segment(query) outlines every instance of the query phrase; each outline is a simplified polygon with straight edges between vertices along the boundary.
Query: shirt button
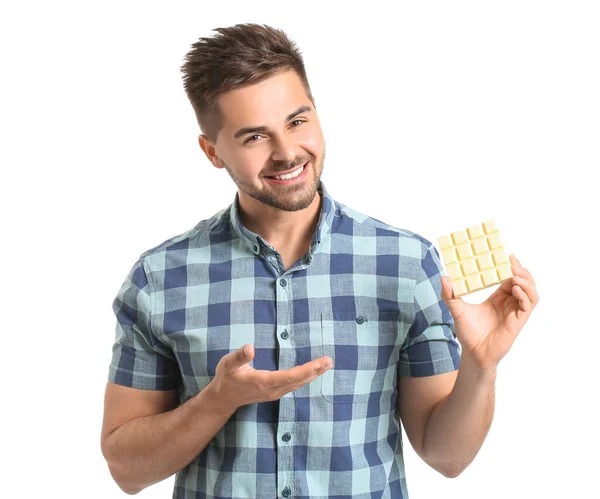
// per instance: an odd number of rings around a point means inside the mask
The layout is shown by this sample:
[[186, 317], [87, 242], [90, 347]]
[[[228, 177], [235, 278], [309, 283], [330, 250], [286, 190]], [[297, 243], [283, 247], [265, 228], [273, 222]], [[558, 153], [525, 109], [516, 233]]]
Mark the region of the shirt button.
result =
[[365, 319], [364, 316], [360, 315], [362, 316], [357, 317], [356, 320], [357, 323], [360, 324], [364, 323]]
[[288, 339], [289, 335], [290, 334], [286, 331], [288, 330], [284, 330], [281, 334], [281, 338], [285, 340], [286, 339]]
[[289, 497], [291, 493], [291, 491], [289, 487], [285, 487], [282, 492], [283, 497]]
[[291, 438], [291, 437], [290, 433], [286, 433], [282, 435], [282, 439], [284, 442], [288, 442]]
[[287, 283], [285, 279], [281, 279], [280, 281], [280, 285], [283, 287], [286, 287]]

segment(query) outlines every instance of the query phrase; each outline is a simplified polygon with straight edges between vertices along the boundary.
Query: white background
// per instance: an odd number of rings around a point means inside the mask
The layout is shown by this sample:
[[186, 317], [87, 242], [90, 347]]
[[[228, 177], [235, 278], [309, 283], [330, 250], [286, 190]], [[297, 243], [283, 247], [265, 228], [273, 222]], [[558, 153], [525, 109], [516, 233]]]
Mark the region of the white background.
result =
[[[197, 144], [198, 127], [178, 70], [191, 44], [221, 26], [251, 21], [283, 29], [301, 49], [327, 142], [327, 156], [323, 180], [335, 200], [397, 227], [410, 229], [435, 242], [438, 236], [495, 217], [506, 247], [534, 274], [541, 301], [498, 370], [495, 417], [488, 437], [472, 465], [456, 479], [447, 479], [430, 468], [405, 444], [406, 471], [411, 499], [456, 498], [598, 497], [598, 336], [597, 175], [600, 165], [600, 14], [597, 1], [432, 2], [303, 2], [5, 2], [0, 13], [1, 87], [0, 97], [2, 190], [3, 351], [2, 497], [125, 498], [113, 481], [99, 449], [103, 399], [115, 328], [111, 302], [136, 258], [144, 251], [206, 219], [233, 201], [236, 187], [225, 171], [214, 169]], [[137, 495], [146, 498], [172, 497], [173, 476]], [[486, 294], [467, 296], [466, 301], [482, 301]]]

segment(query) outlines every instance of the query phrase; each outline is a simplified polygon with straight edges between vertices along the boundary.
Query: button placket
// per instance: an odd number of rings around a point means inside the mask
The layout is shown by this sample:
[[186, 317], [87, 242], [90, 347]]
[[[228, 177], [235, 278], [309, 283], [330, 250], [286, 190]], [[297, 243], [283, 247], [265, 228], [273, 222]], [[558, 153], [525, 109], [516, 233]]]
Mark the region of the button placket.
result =
[[[295, 414], [295, 399], [293, 393], [287, 393], [279, 399], [279, 412], [277, 422], [277, 433], [278, 437], [277, 452], [277, 483], [286, 488], [280, 489], [282, 497], [289, 497], [293, 494], [290, 484], [294, 484], [294, 462], [292, 433], [293, 425], [292, 421]], [[296, 354], [290, 343], [284, 341], [290, 337], [289, 329], [291, 326], [290, 321], [292, 317], [292, 283], [291, 278], [287, 273], [285, 277], [278, 277], [275, 284], [276, 306], [276, 317], [275, 332], [279, 331], [280, 338], [279, 342], [280, 346], [278, 354], [278, 369], [283, 370], [294, 367]]]

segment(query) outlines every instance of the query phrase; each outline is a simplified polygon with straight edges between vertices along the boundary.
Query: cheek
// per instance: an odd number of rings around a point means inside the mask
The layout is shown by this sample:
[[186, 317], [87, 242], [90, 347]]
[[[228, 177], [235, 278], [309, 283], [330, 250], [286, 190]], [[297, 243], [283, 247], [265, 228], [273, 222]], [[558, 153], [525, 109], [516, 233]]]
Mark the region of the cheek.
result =
[[259, 182], [260, 180], [259, 178], [264, 170], [261, 162], [260, 166], [255, 163], [251, 163], [253, 164], [248, 164], [244, 167], [242, 175], [246, 179], [251, 182]]
[[265, 166], [267, 163], [266, 159], [263, 154], [256, 152], [250, 152], [246, 151], [237, 155], [234, 159], [236, 167], [234, 170], [239, 177], [252, 180], [260, 175], [264, 170]]
[[302, 142], [302, 146], [307, 152], [313, 156], [313, 158], [318, 158], [322, 155], [324, 147], [324, 141], [323, 136], [319, 133], [315, 132], [306, 137]]

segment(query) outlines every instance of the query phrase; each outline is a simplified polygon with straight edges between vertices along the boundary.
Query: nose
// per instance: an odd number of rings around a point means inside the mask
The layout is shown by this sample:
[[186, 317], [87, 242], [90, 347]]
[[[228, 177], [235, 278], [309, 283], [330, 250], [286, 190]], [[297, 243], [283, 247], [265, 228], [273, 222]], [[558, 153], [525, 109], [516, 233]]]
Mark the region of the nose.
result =
[[284, 162], [288, 163], [293, 164], [297, 153], [296, 154], [297, 149], [294, 141], [285, 137], [280, 137], [273, 140], [275, 144], [272, 156], [272, 160], [275, 162]]

